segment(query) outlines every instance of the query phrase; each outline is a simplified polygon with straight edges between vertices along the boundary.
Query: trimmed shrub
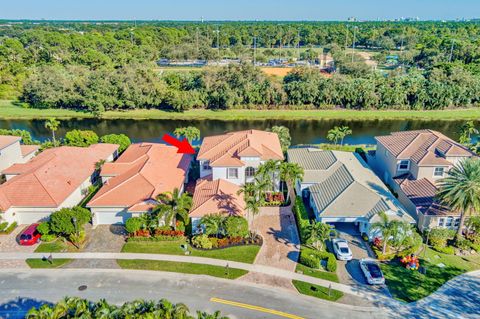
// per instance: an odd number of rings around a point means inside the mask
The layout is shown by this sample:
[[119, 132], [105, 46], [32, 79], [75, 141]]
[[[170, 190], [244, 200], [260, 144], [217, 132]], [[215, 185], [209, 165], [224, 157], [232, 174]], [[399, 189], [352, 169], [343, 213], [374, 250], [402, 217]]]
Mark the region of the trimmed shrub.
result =
[[43, 235], [48, 235], [50, 232], [50, 226], [48, 222], [42, 222], [37, 226], [37, 230], [42, 236], [43, 238]]
[[446, 247], [448, 240], [449, 240], [453, 239], [455, 235], [455, 231], [453, 230], [448, 229], [444, 228], [435, 228], [431, 230], [428, 236], [429, 238], [429, 242], [432, 246], [441, 247]]
[[302, 198], [298, 195], [295, 200], [295, 204], [293, 208], [293, 210], [297, 224], [298, 232], [299, 230], [300, 239], [302, 244], [305, 244], [308, 238], [308, 232], [307, 230], [310, 224], [310, 219], [309, 221], [308, 213], [304, 205]]
[[326, 270], [331, 272], [335, 272], [337, 268], [337, 261], [335, 255], [331, 253], [324, 251], [320, 251], [308, 248], [302, 248], [300, 253], [299, 262], [304, 265], [311, 268], [318, 269], [321, 261], [326, 260]]
[[299, 257], [299, 263], [313, 269], [318, 269], [320, 265], [320, 262], [317, 256], [302, 252]]
[[125, 226], [126, 231], [130, 234], [133, 234], [137, 232], [141, 227], [143, 223], [143, 220], [139, 217], [134, 217], [130, 218], [126, 221]]
[[446, 254], [453, 255], [455, 252], [455, 250], [453, 246], [441, 247], [443, 246], [432, 246], [433, 249], [438, 252]]
[[225, 225], [225, 229], [228, 236], [233, 237], [246, 237], [249, 235], [248, 224], [247, 220], [245, 218], [237, 216], [229, 216], [226, 220]]
[[471, 242], [469, 240], [465, 239], [460, 239], [462, 240], [458, 240], [455, 242], [455, 246], [460, 249], [465, 250], [469, 250], [471, 247]]
[[57, 240], [57, 236], [53, 234], [45, 234], [41, 236], [41, 240], [44, 242], [50, 242], [55, 240], [56, 238]]
[[14, 222], [11, 224], [2, 231], [1, 232], [1, 233], [6, 234], [10, 234], [17, 226], [17, 222]]
[[192, 238], [192, 244], [195, 248], [196, 247], [204, 249], [211, 249], [213, 245], [207, 235], [203, 234], [201, 235], [199, 235]]

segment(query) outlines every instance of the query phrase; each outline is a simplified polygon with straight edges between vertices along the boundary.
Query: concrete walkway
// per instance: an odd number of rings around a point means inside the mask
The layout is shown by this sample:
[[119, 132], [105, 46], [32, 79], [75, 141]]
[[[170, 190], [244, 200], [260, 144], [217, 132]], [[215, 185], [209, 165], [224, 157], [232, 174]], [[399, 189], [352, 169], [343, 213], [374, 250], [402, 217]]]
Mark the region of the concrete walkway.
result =
[[[394, 300], [373, 292], [368, 289], [361, 287], [354, 287], [300, 274], [290, 271], [270, 266], [255, 264], [250, 264], [224, 260], [200, 257], [175, 255], [151, 254], [129, 253], [88, 252], [82, 253], [52, 253], [52, 258], [79, 259], [108, 259], [113, 260], [117, 259], [130, 260], [147, 260], [166, 261], [185, 262], [212, 265], [224, 267], [228, 264], [230, 268], [235, 268], [277, 277], [285, 278], [291, 280], [296, 280], [303, 281], [322, 286], [327, 287], [373, 301], [377, 304], [386, 304], [391, 305], [392, 303], [399, 304]], [[30, 258], [39, 258], [48, 257], [50, 253], [0, 253], [0, 260], [24, 260]]]

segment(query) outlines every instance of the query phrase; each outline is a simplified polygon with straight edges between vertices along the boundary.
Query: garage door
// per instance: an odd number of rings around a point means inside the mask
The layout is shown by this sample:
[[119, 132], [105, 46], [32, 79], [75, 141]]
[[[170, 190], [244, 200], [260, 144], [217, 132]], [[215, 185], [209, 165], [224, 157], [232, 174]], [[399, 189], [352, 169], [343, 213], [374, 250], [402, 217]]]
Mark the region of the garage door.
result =
[[106, 225], [115, 224], [125, 224], [126, 220], [132, 217], [132, 214], [127, 212], [122, 211], [120, 212], [107, 212], [95, 213], [95, 218], [96, 224], [108, 224]]
[[16, 212], [14, 216], [12, 216], [15, 221], [19, 224], [29, 224], [34, 223], [48, 219], [50, 215], [50, 212]]

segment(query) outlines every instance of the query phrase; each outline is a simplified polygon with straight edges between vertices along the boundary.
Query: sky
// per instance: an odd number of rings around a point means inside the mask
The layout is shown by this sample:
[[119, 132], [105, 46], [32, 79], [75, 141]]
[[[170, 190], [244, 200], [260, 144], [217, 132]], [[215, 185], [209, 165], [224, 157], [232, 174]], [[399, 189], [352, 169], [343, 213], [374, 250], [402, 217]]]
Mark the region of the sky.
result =
[[198, 20], [202, 17], [206, 20], [344, 20], [352, 16], [362, 20], [392, 19], [403, 17], [418, 17], [423, 20], [435, 20], [480, 17], [480, 0], [399, 0], [395, 1], [381, 0], [233, 0], [58, 0], [0, 0], [0, 19], [37, 19], [60, 20]]

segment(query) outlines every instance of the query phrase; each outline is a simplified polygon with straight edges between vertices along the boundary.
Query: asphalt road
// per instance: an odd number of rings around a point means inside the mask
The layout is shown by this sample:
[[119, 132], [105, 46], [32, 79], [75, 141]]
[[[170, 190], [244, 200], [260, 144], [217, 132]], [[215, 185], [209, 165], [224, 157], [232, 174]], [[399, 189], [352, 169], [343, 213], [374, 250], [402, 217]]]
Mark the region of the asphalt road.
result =
[[[0, 318], [21, 318], [32, 306], [47, 302], [55, 302], [66, 296], [78, 296], [93, 300], [104, 298], [111, 302], [119, 304], [129, 300], [140, 299], [158, 300], [164, 298], [176, 302], [184, 302], [193, 310], [203, 310], [211, 312], [218, 310], [234, 319], [285, 318], [300, 319], [305, 318], [370, 318], [387, 318], [386, 310], [374, 308], [364, 308], [328, 302], [278, 289], [274, 289], [266, 286], [253, 286], [249, 283], [219, 279], [205, 276], [196, 276], [172, 273], [128, 270], [65, 269], [51, 270], [0, 270]], [[86, 285], [87, 289], [83, 291], [77, 290], [80, 285]]]

